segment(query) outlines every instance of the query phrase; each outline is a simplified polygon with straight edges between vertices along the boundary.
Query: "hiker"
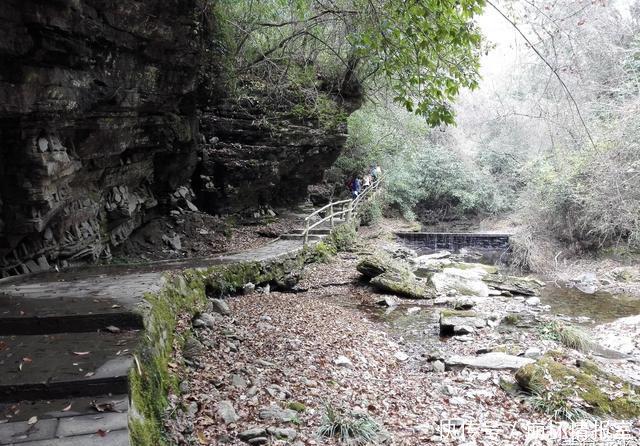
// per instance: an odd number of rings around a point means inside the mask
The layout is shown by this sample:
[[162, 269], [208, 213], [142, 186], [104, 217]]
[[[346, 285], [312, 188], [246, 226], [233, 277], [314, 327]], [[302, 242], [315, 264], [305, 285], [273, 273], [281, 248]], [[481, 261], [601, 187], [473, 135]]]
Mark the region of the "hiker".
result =
[[362, 180], [358, 177], [356, 177], [354, 181], [353, 198], [355, 198], [360, 195], [360, 194], [362, 190]]
[[364, 175], [362, 185], [363, 189], [365, 189], [371, 186], [372, 182], [372, 176], [368, 173]]
[[380, 167], [377, 163], [374, 163], [371, 167], [371, 176], [373, 177], [374, 181], [378, 180], [381, 176], [382, 175], [382, 171]]

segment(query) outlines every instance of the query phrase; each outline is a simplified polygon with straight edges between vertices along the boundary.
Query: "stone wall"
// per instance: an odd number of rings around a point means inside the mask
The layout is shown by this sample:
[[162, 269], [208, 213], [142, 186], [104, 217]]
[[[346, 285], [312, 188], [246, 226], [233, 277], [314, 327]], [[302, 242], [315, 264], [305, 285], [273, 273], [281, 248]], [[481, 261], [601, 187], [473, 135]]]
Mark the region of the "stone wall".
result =
[[197, 119], [194, 97], [201, 51], [195, 30], [204, 28], [196, 20], [198, 11], [202, 11], [206, 0], [150, 0], [131, 2], [115, 0], [4, 0], [0, 5], [0, 276], [22, 273], [46, 267], [47, 259], [93, 259], [109, 255], [109, 247], [126, 239], [164, 195], [189, 179], [196, 162]]
[[471, 233], [438, 233], [416, 232], [400, 232], [395, 234], [404, 243], [414, 249], [441, 250], [448, 250], [453, 252], [457, 252], [462, 248], [470, 248], [482, 250], [486, 250], [505, 251], [509, 249], [509, 234], [493, 234]]

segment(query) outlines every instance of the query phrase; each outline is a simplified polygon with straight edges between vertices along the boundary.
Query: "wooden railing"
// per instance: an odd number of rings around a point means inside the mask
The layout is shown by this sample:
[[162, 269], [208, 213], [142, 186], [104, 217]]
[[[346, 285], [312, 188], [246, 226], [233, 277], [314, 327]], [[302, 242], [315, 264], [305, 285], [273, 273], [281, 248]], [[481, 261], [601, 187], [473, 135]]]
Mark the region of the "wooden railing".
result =
[[[329, 220], [331, 229], [335, 228], [335, 222], [336, 218], [343, 217], [348, 223], [357, 213], [358, 206], [360, 206], [367, 197], [372, 197], [380, 188], [383, 178], [384, 177], [380, 177], [369, 186], [363, 189], [361, 193], [354, 199], [343, 200], [330, 203], [308, 215], [305, 219], [305, 228], [303, 231], [304, 245], [307, 245], [310, 231]], [[318, 221], [311, 223], [312, 218], [324, 212], [326, 214]]]

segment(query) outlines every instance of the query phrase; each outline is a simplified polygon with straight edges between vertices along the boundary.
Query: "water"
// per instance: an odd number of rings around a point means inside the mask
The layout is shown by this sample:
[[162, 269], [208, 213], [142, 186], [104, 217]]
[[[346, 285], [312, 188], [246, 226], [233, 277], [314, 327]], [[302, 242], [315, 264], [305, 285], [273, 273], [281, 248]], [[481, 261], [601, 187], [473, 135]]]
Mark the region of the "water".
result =
[[[374, 307], [364, 305], [359, 307], [372, 321], [382, 322], [390, 332], [401, 336], [407, 341], [411, 343], [422, 341], [426, 338], [435, 338], [439, 337], [439, 314], [432, 306], [404, 305], [387, 309]], [[413, 313], [408, 313], [409, 308], [418, 307], [421, 310]]]
[[604, 292], [597, 292], [593, 294], [586, 294], [575, 288], [571, 288], [564, 285], [548, 284], [539, 295], [542, 303], [550, 306], [552, 314], [567, 316], [574, 318], [586, 317], [591, 319], [593, 323], [598, 324], [611, 322], [617, 319], [640, 314], [640, 299], [624, 295], [614, 295]]

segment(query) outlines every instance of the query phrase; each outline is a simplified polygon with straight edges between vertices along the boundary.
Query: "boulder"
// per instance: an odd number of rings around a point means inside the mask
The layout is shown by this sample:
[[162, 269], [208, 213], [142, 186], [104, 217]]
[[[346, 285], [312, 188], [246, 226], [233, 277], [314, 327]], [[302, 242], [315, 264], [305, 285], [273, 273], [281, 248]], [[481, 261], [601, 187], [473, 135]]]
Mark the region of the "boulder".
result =
[[494, 289], [502, 291], [503, 294], [508, 293], [515, 295], [519, 295], [532, 296], [537, 295], [545, 284], [537, 279], [512, 276], [500, 275], [487, 275], [482, 279], [485, 283]]
[[229, 424], [237, 422], [241, 418], [237, 414], [233, 406], [232, 402], [228, 400], [224, 400], [219, 402], [217, 406], [217, 411], [218, 415], [222, 418], [225, 424]]
[[483, 270], [477, 269], [470, 269], [466, 270], [455, 268], [446, 268], [440, 273], [436, 273], [431, 277], [431, 281], [436, 290], [440, 293], [447, 293], [451, 291], [455, 291], [460, 294], [470, 296], [488, 297], [489, 293], [489, 287], [482, 281], [482, 277], [487, 274]]
[[404, 272], [409, 270], [398, 263], [399, 262], [394, 261], [383, 254], [378, 253], [367, 257], [360, 261], [356, 267], [358, 271], [367, 278], [371, 279], [387, 272]]
[[564, 364], [548, 356], [544, 356], [535, 362], [525, 365], [518, 370], [515, 375], [516, 380], [520, 387], [527, 391], [543, 395], [550, 405], [556, 402], [560, 405], [566, 404], [567, 399], [571, 401], [573, 406], [595, 415], [611, 417], [621, 419], [638, 419], [640, 415], [640, 388], [622, 380], [601, 370], [591, 361], [582, 361], [578, 363], [579, 367], [575, 367]]
[[231, 313], [230, 309], [228, 305], [224, 300], [220, 299], [210, 299], [210, 309], [212, 312], [220, 314], [224, 316], [230, 315]]
[[511, 355], [500, 352], [492, 352], [476, 356], [471, 356], [455, 355], [450, 357], [445, 361], [447, 368], [464, 367], [483, 369], [492, 369], [499, 370], [508, 369], [517, 370], [526, 365], [534, 363], [534, 359]]
[[440, 314], [440, 335], [445, 336], [460, 335], [467, 334], [471, 332], [469, 328], [473, 329], [486, 327], [486, 320], [475, 312], [469, 311], [443, 310]]
[[295, 420], [299, 414], [295, 411], [290, 409], [283, 409], [277, 406], [273, 405], [266, 408], [263, 408], [260, 410], [258, 415], [260, 419], [284, 422], [289, 422]]
[[388, 271], [371, 279], [370, 284], [383, 291], [410, 298], [419, 299], [434, 298], [435, 294], [431, 288], [421, 281], [411, 273], [407, 272], [403, 273]]

